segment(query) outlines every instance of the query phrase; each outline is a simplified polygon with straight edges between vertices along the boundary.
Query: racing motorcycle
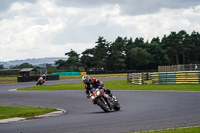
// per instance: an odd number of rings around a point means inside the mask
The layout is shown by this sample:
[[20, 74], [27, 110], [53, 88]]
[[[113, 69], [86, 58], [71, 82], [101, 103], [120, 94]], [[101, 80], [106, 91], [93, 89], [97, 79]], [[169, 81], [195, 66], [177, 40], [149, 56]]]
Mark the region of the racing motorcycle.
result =
[[96, 88], [98, 89], [93, 89], [93, 91], [91, 91], [90, 97], [92, 100], [93, 104], [96, 104], [101, 107], [101, 109], [105, 111], [106, 112], [110, 112], [113, 108], [116, 111], [120, 110], [120, 105], [116, 97], [114, 95], [112, 98], [107, 94], [105, 93], [103, 89], [102, 89]]
[[41, 85], [45, 83], [45, 78], [44, 80], [41, 76], [38, 80], [36, 85]]

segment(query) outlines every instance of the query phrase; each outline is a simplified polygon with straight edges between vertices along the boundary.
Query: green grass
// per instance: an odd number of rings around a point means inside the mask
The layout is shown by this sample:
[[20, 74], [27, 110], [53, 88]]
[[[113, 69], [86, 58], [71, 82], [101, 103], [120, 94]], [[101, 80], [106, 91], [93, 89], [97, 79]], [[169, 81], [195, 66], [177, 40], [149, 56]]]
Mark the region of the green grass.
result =
[[[127, 77], [127, 73], [123, 73], [119, 74], [97, 74], [89, 75], [90, 77], [94, 77], [98, 79], [105, 78], [118, 78]], [[68, 80], [81, 79], [82, 77], [82, 75], [75, 75], [73, 76], [60, 76], [60, 80]]]
[[[130, 83], [129, 83], [125, 80], [114, 80], [112, 81], [105, 81], [103, 82], [105, 87], [112, 90], [164, 90], [181, 91], [200, 91], [200, 85], [196, 84], [188, 85], [134, 85]], [[42, 91], [49, 90], [53, 91], [58, 90], [80, 90], [84, 89], [84, 84], [82, 83], [70, 83], [68, 84], [64, 84], [52, 85], [48, 85], [36, 86], [23, 88], [17, 89], [20, 90], [40, 90]]]
[[[10, 75], [4, 76], [6, 75], [0, 75], [0, 84], [16, 83], [17, 83], [17, 75]], [[103, 74], [89, 75], [90, 77], [94, 77], [99, 79], [104, 78], [112, 78], [121, 77], [125, 77], [128, 75], [125, 73], [121, 73], [123, 74]], [[75, 80], [80, 79], [83, 77], [80, 75], [74, 75], [72, 76], [60, 76], [60, 80]]]
[[17, 83], [17, 76], [0, 76], [0, 84], [4, 84], [13, 83]]
[[185, 128], [180, 128], [170, 129], [166, 130], [168, 129], [162, 130], [150, 131], [138, 132], [135, 133], [200, 133], [200, 127], [189, 127]]
[[18, 117], [28, 118], [32, 118], [36, 116], [41, 115], [55, 111], [57, 110], [54, 108], [41, 108], [25, 107], [14, 107], [0, 106], [0, 119], [4, 119]]

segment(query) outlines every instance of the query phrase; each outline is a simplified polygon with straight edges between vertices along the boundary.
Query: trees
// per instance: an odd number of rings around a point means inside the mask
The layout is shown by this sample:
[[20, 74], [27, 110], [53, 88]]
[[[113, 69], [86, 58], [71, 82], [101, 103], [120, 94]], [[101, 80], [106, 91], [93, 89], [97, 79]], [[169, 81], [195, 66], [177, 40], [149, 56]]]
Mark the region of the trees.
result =
[[81, 61], [82, 66], [84, 67], [85, 71], [86, 71], [90, 70], [88, 69], [94, 66], [95, 65], [93, 60], [95, 59], [93, 59], [94, 55], [94, 48], [90, 49], [86, 49], [83, 53], [82, 51], [82, 55], [80, 59]]
[[11, 68], [14, 69], [18, 69], [29, 68], [33, 68], [35, 67], [31, 64], [27, 63], [22, 63], [22, 64], [14, 66], [14, 67]]
[[108, 61], [108, 56], [109, 44], [103, 37], [99, 37], [97, 42], [94, 42], [97, 44], [94, 49], [93, 53], [94, 57], [94, 61], [93, 59], [95, 66], [95, 67], [102, 68], [105, 70], [106, 69], [107, 59]]
[[131, 54], [132, 53], [131, 50], [132, 48], [136, 47], [132, 39], [133, 38], [128, 39], [128, 41], [125, 37], [126, 41], [125, 50], [125, 56], [126, 54], [125, 59], [126, 69], [129, 70], [133, 70], [134, 65], [135, 63], [133, 61]]
[[144, 38], [136, 38], [134, 44], [136, 47], [145, 48], [147, 48], [148, 43], [146, 43], [144, 42]]
[[146, 51], [147, 50], [140, 47], [135, 47], [137, 48], [133, 48], [132, 47], [130, 56], [133, 63], [134, 63], [133, 68], [135, 70], [143, 70], [147, 69], [150, 62], [150, 54]]
[[71, 49], [71, 51], [67, 53], [64, 54], [68, 56], [67, 62], [66, 60], [67, 65], [65, 66], [67, 66], [69, 71], [79, 71], [79, 66], [81, 66], [80, 62], [79, 57], [80, 54], [76, 54], [78, 53], [76, 52], [75, 51]]
[[182, 61], [180, 57], [179, 59], [181, 61], [178, 61], [182, 64], [185, 64], [186, 58], [186, 52], [189, 52], [190, 48], [189, 46], [191, 45], [191, 40], [190, 36], [185, 32], [187, 31], [182, 30], [178, 32], [178, 35], [180, 47], [179, 51], [180, 49], [180, 56], [182, 56]]
[[60, 69], [68, 71], [79, 71], [79, 68], [81, 65], [79, 57], [79, 53], [78, 55], [77, 52], [71, 49], [71, 51], [64, 54], [68, 56], [68, 59], [66, 60], [61, 60], [55, 61], [55, 66], [56, 64], [57, 69]]
[[165, 35], [162, 39], [161, 44], [162, 49], [166, 52], [167, 55], [170, 60], [170, 65], [177, 64], [183, 64], [198, 63], [198, 60], [194, 61], [194, 53], [198, 56], [199, 51], [198, 38], [196, 32], [193, 32], [191, 35], [187, 34], [187, 32], [183, 30], [182, 30], [177, 33], [175, 32], [170, 32], [172, 33], [168, 36]]
[[127, 37], [123, 38], [121, 37], [117, 37], [114, 42], [109, 42], [103, 37], [99, 37], [96, 42], [96, 46], [94, 48], [88, 49], [82, 52], [82, 56], [79, 58], [79, 54], [72, 50], [66, 54], [69, 58], [65, 63], [60, 60], [61, 67], [63, 63], [66, 66], [68, 71], [80, 70], [80, 67], [83, 67], [87, 72], [91, 68], [104, 68], [104, 70], [111, 71], [137, 70], [142, 70], [157, 69], [158, 66], [163, 65], [169, 65], [189, 63], [200, 63], [200, 33], [193, 31], [190, 36], [186, 31], [182, 30], [178, 32], [173, 31], [169, 35], [165, 35], [161, 38], [157, 37], [152, 39], [149, 44], [148, 40], [145, 43], [144, 38], [137, 38], [134, 40], [131, 38], [127, 39]]
[[63, 70], [68, 68], [67, 64], [65, 60], [57, 60], [59, 61], [55, 61], [56, 68], [59, 69], [63, 69]]
[[162, 49], [158, 40], [156, 40], [153, 38], [147, 49], [148, 53], [150, 54], [149, 57], [149, 65], [148, 69], [156, 69], [158, 66], [167, 65], [169, 64], [169, 59], [167, 55], [163, 49]]
[[179, 41], [181, 41], [177, 33], [175, 32], [171, 32], [171, 33], [168, 37], [168, 41], [171, 42], [167, 45], [169, 45], [169, 49], [174, 57], [175, 57], [176, 63], [177, 64], [179, 64], [179, 55], [181, 50], [180, 50], [182, 46], [181, 42]]
[[194, 63], [197, 63], [195, 64], [200, 63], [200, 34], [197, 32], [193, 31], [191, 35], [191, 47], [190, 45], [191, 49], [191, 54], [190, 55], [193, 60], [190, 61]]
[[114, 41], [116, 42], [111, 43], [108, 53], [108, 62], [107, 66], [108, 70], [115, 71], [125, 70], [125, 50], [124, 52], [125, 46], [125, 42], [123, 38], [119, 37]]
[[2, 64], [0, 64], [0, 69], [4, 69], [4, 65]]

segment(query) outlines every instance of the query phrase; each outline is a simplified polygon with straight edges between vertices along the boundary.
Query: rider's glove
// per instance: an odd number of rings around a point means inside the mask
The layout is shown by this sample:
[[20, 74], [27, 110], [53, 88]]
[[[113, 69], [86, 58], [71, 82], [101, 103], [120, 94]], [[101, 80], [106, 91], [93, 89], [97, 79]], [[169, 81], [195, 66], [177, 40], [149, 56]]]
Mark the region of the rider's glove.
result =
[[103, 86], [98, 86], [98, 89], [101, 89], [102, 87]]
[[90, 84], [90, 88], [93, 88], [92, 84]]

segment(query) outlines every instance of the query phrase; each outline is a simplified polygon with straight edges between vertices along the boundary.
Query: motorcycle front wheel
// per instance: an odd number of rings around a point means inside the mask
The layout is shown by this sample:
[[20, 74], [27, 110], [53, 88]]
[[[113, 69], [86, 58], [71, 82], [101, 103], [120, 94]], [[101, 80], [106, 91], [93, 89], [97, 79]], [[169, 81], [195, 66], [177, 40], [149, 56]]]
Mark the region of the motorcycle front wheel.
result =
[[114, 107], [115, 112], [116, 111], [120, 110], [120, 105], [118, 101], [116, 101]]
[[103, 110], [106, 112], [109, 112], [110, 110], [110, 109], [106, 101], [101, 99], [98, 99], [97, 101], [97, 105], [99, 105], [102, 109]]

